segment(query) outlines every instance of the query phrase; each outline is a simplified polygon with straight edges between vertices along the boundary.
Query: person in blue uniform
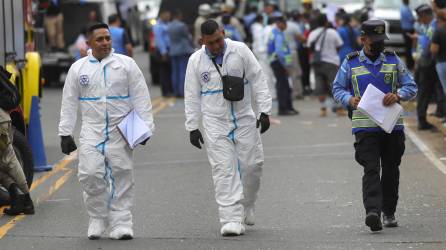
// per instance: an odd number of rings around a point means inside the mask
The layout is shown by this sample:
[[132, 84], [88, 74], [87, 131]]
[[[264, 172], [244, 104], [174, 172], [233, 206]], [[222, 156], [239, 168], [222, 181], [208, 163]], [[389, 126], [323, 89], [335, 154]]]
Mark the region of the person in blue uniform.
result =
[[289, 83], [289, 73], [292, 62], [291, 52], [286, 40], [284, 32], [287, 26], [286, 19], [281, 15], [275, 16], [276, 27], [273, 28], [269, 37], [267, 46], [267, 50], [272, 70], [277, 81], [276, 86], [277, 97], [279, 105], [278, 115], [296, 115], [300, 113], [293, 108], [292, 99], [292, 90]]
[[[398, 226], [395, 214], [398, 198], [398, 190], [400, 173], [399, 167], [405, 148], [405, 137], [402, 117], [398, 120], [392, 132], [386, 133], [365, 115], [356, 109], [364, 92], [370, 83], [385, 93], [382, 105], [389, 106], [402, 100], [409, 100], [415, 98], [417, 91], [417, 86], [412, 76], [405, 65], [395, 53], [384, 50], [384, 40], [388, 39], [385, 30], [385, 22], [381, 20], [368, 20], [361, 24], [361, 40], [364, 45], [363, 50], [350, 53], [346, 58], [338, 72], [333, 85], [333, 97], [351, 110], [352, 126], [352, 131], [355, 137], [355, 159], [365, 169], [362, 180], [363, 202], [366, 213], [365, 224], [373, 231], [382, 231], [382, 224], [386, 227], [394, 227]], [[383, 223], [381, 221], [381, 213], [383, 213]]]

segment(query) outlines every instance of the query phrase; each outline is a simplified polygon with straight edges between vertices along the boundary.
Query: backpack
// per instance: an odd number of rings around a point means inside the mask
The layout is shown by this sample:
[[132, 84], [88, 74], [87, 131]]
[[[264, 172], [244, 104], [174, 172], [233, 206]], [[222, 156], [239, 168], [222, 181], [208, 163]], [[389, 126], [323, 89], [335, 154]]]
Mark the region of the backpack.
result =
[[7, 71], [2, 67], [4, 66], [0, 66], [0, 108], [6, 111], [9, 111], [19, 106], [20, 100], [20, 96], [18, 91], [15, 85], [9, 80], [12, 74]]

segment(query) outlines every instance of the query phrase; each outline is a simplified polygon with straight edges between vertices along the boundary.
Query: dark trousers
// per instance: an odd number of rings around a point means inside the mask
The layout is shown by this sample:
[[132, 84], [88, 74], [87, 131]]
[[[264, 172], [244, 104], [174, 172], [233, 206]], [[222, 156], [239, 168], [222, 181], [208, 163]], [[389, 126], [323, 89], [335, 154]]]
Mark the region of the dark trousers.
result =
[[414, 61], [412, 55], [412, 50], [413, 40], [405, 33], [409, 33], [411, 34], [415, 32], [413, 29], [411, 30], [403, 30], [404, 43], [405, 51], [406, 63], [409, 69], [413, 69], [414, 65]]
[[171, 57], [172, 79], [173, 93], [178, 97], [183, 97], [184, 95], [184, 84], [186, 71], [189, 55], [182, 55], [180, 56], [173, 56]]
[[[383, 132], [359, 132], [355, 134], [356, 140], [354, 144], [356, 161], [364, 167], [364, 174], [362, 180], [363, 202], [366, 212], [376, 212], [379, 214], [382, 212], [387, 215], [392, 215], [395, 213], [398, 199], [399, 178], [400, 176], [399, 167], [405, 148], [405, 136], [403, 131], [395, 131], [390, 134]], [[380, 169], [382, 173], [380, 177]]]
[[159, 79], [161, 86], [162, 97], [163, 96], [168, 96], [172, 95], [173, 92], [171, 78], [171, 64], [170, 60], [166, 61], [164, 61], [160, 59], [159, 68]]
[[437, 113], [444, 114], [445, 102], [444, 94], [434, 65], [430, 65], [428, 66], [418, 67], [415, 75], [416, 75], [418, 87], [417, 100], [417, 116], [420, 123], [426, 122], [427, 109], [431, 99], [434, 95], [436, 97], [437, 107]]
[[309, 53], [308, 48], [299, 48], [298, 51], [299, 61], [302, 72], [301, 79], [303, 88], [305, 89], [309, 89], [310, 87], [310, 70]]
[[274, 75], [276, 79], [276, 87], [277, 97], [279, 105], [279, 111], [282, 111], [293, 110], [291, 94], [292, 94], [292, 90], [289, 83], [288, 79], [288, 75], [285, 68], [284, 68], [280, 62], [276, 60], [271, 63], [271, 65]]

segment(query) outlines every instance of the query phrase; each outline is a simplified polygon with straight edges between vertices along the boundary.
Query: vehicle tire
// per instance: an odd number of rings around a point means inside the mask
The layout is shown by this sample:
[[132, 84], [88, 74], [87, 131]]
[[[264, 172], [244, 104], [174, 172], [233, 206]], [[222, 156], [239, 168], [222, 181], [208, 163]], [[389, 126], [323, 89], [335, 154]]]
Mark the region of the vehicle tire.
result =
[[[13, 146], [18, 160], [24, 172], [27, 182], [29, 188], [32, 183], [33, 179], [34, 169], [32, 152], [30, 147], [24, 135], [17, 130], [15, 128], [14, 131]], [[0, 187], [0, 205], [9, 204], [9, 195], [7, 189], [4, 187]]]

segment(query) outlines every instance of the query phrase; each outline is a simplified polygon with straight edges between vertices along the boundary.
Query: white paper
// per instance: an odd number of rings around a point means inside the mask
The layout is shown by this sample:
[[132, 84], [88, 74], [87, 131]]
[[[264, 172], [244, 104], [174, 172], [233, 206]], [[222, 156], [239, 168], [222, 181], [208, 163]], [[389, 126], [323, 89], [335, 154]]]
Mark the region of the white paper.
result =
[[383, 101], [385, 94], [380, 90], [373, 85], [372, 84], [368, 84], [367, 88], [362, 97], [358, 105], [358, 110], [369, 117], [375, 123], [388, 133], [391, 133], [396, 123], [402, 114], [403, 110], [402, 106], [397, 103], [389, 106], [384, 106]]
[[152, 136], [152, 132], [150, 129], [134, 110], [133, 110], [118, 124], [117, 128], [126, 141], [131, 149], [133, 149], [140, 143]]

